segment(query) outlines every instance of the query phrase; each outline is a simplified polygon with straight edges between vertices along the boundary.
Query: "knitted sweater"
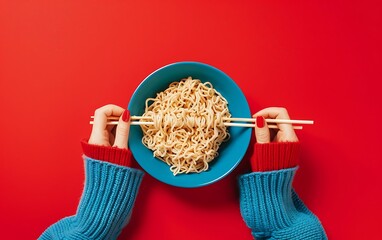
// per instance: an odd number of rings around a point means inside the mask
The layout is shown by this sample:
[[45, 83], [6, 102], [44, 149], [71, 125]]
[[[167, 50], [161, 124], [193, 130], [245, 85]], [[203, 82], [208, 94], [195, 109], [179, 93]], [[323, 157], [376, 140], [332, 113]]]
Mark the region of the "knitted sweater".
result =
[[[298, 143], [273, 143], [269, 144], [256, 144], [254, 153], [251, 159], [252, 173], [242, 175], [239, 179], [240, 195], [240, 207], [243, 218], [248, 227], [251, 228], [253, 236], [257, 239], [327, 239], [324, 231], [317, 217], [312, 214], [302, 202], [292, 188], [293, 177], [297, 169], [297, 163]], [[72, 216], [64, 218], [47, 228], [38, 240], [47, 240], [55, 239], [63, 240], [100, 239], [108, 240], [116, 239], [123, 228], [129, 221], [140, 184], [143, 176], [143, 172], [129, 167], [131, 162], [131, 154], [129, 150], [91, 145], [83, 140], [82, 145], [84, 151], [85, 173], [85, 187], [76, 214]]]
[[240, 196], [240, 207], [242, 216], [247, 225], [251, 230], [253, 236], [257, 239], [269, 239], [292, 240], [303, 239], [316, 240], [327, 239], [325, 232], [319, 220], [304, 204], [299, 198], [292, 187], [293, 178], [297, 170], [299, 147], [299, 143], [288, 143], [255, 144], [254, 154], [251, 159], [252, 173], [243, 175], [239, 178]]

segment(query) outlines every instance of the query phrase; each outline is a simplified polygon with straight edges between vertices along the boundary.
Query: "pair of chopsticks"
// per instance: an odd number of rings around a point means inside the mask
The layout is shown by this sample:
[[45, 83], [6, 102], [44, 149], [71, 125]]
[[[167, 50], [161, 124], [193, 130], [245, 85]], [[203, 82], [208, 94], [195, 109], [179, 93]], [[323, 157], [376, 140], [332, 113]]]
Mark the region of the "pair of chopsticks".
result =
[[[225, 126], [240, 127], [253, 127], [253, 128], [257, 125], [255, 124], [256, 120], [255, 118], [223, 118], [224, 124]], [[309, 125], [314, 124], [314, 120], [300, 120], [280, 119], [265, 119], [265, 120], [268, 124], [269, 129], [270, 128], [278, 128], [277, 124], [311, 124]], [[154, 122], [153, 122], [151, 117], [135, 116], [131, 116], [131, 125], [154, 125]], [[107, 124], [110, 125], [117, 125], [118, 123], [119, 117], [107, 117], [108, 121]], [[293, 128], [299, 130], [303, 129], [303, 127], [301, 126], [293, 126]], [[91, 120], [90, 123], [91, 124], [95, 123], [93, 122], [95, 121]], [[236, 121], [240, 123], [238, 123], [230, 122], [232, 121]], [[94, 116], [91, 116], [91, 119], [93, 119], [94, 119]], [[141, 120], [146, 120], [144, 121], [139, 121]]]
[[[257, 125], [255, 124], [256, 120], [255, 118], [223, 118], [223, 121], [228, 121], [223, 123], [226, 126], [249, 127], [253, 127], [253, 128]], [[310, 125], [314, 124], [314, 120], [301, 120], [281, 119], [265, 119], [268, 125], [268, 128], [273, 128], [277, 129], [278, 128], [277, 124], [306, 124]], [[293, 128], [299, 130], [303, 129], [303, 126], [293, 126]], [[249, 123], [233, 123], [230, 121], [247, 122], [251, 122]]]

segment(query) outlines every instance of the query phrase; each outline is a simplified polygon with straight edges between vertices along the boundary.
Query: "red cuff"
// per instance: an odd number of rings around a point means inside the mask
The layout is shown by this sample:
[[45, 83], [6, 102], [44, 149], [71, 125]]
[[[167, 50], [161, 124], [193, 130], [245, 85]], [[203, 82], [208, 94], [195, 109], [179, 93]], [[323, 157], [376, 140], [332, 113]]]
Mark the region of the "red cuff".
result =
[[101, 146], [97, 145], [89, 144], [87, 140], [82, 140], [81, 143], [83, 150], [84, 154], [89, 157], [95, 159], [104, 161], [124, 166], [131, 166], [131, 162], [132, 156], [131, 151], [127, 149], [123, 149], [115, 147]]
[[298, 165], [299, 150], [299, 146], [300, 146], [299, 142], [279, 142], [277, 143], [272, 143], [262, 144], [256, 143], [255, 146], [254, 153], [250, 160], [251, 166], [253, 172], [264, 171], [271, 171], [283, 169], [290, 168], [294, 167]]

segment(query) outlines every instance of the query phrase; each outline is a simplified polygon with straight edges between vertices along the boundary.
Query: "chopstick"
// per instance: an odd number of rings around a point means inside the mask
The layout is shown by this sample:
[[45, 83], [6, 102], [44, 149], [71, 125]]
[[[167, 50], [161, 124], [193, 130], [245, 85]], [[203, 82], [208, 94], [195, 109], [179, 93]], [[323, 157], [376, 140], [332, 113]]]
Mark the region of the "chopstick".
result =
[[[301, 120], [281, 119], [266, 119], [264, 120], [268, 123], [278, 123], [297, 124], [314, 124], [314, 121], [312, 120]], [[256, 122], [256, 118], [223, 118], [223, 120], [230, 122], [230, 121], [249, 122]], [[151, 117], [141, 116], [131, 116], [131, 119], [134, 120], [149, 119], [149, 120], [153, 119]], [[119, 117], [113, 116], [109, 117], [108, 116], [108, 120], [119, 120]], [[92, 119], [94, 119], [94, 116], [91, 116]]]
[[[257, 125], [255, 124], [250, 124], [240, 123], [236, 123], [224, 122], [225, 127], [226, 126], [243, 127], [251, 127], [253, 128]], [[278, 126], [273, 124], [268, 124], [268, 128], [277, 129], [278, 129]], [[303, 126], [293, 126], [292, 125], [293, 129], [299, 130], [303, 129]]]
[[[314, 124], [314, 121], [312, 120], [300, 120], [282, 119], [266, 119], [264, 120], [268, 123], [280, 123], [297, 124]], [[256, 122], [256, 119], [254, 118], [223, 118], [223, 120], [230, 121], [251, 122]]]
[[[131, 116], [130, 119], [133, 120], [137, 120], [146, 119], [151, 120], [147, 122], [133, 121], [130, 122], [131, 125], [154, 125], [154, 122], [150, 121], [153, 119], [151, 117], [135, 116]], [[106, 118], [109, 120], [111, 120], [106, 123], [109, 125], [117, 125], [118, 123], [119, 117], [111, 116]], [[94, 121], [90, 121], [90, 124], [94, 124]], [[94, 119], [94, 116], [91, 116], [92, 119]]]
[[[226, 126], [241, 127], [255, 127], [256, 125], [257, 124], [245, 123], [233, 123], [230, 121], [252, 122], [256, 122], [256, 118], [223, 118], [223, 120], [228, 122], [224, 122], [225, 127]], [[280, 119], [266, 119], [264, 120], [268, 123], [289, 124], [314, 124], [314, 120], [302, 120]], [[135, 116], [131, 116], [130, 120], [139, 120], [144, 119], [151, 120], [149, 121], [131, 121], [131, 125], [154, 125], [154, 122], [151, 121], [152, 119], [151, 117]], [[119, 117], [115, 117], [111, 116], [113, 117], [108, 117], [109, 122], [108, 120], [107, 124], [110, 125], [117, 125], [118, 123]], [[269, 124], [268, 127], [271, 128], [278, 128], [278, 126], [273, 124]], [[303, 127], [301, 126], [293, 126], [293, 128], [299, 130], [303, 129]], [[90, 125], [94, 123], [94, 121], [90, 121]], [[94, 119], [94, 116], [91, 116], [92, 119]]]

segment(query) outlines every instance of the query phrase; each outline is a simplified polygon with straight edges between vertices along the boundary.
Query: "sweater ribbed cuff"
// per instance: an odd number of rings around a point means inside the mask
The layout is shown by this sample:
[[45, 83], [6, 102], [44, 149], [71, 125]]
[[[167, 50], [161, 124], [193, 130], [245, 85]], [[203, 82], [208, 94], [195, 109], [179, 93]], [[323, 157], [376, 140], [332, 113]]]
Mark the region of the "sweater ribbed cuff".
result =
[[304, 204], [292, 188], [292, 183], [297, 167], [275, 171], [261, 172], [255, 172], [243, 175], [239, 178], [240, 192], [240, 207], [242, 216], [246, 224], [252, 231], [252, 235], [257, 239], [312, 239], [326, 240], [327, 236], [319, 220]]
[[298, 167], [276, 171], [262, 172], [255, 172], [243, 175], [239, 178], [240, 192], [240, 206], [242, 215], [248, 227], [252, 229], [254, 236], [258, 238], [271, 235], [269, 234], [276, 229], [281, 229], [291, 225], [291, 223], [295, 209], [292, 198], [292, 182], [297, 168]]
[[279, 142], [275, 143], [270, 143], [262, 144], [256, 143], [255, 146], [254, 153], [252, 156], [250, 161], [252, 170], [254, 172], [274, 171], [275, 170], [286, 169], [294, 167], [298, 165], [299, 148], [300, 144], [299, 142]]
[[115, 147], [101, 146], [99, 145], [89, 144], [87, 140], [82, 140], [81, 143], [83, 150], [84, 154], [90, 158], [104, 161], [123, 166], [131, 166], [132, 156], [131, 151], [127, 149], [123, 149]]
[[41, 240], [64, 239], [89, 239], [116, 240], [122, 229], [128, 222], [131, 216], [133, 207], [143, 175], [142, 171], [137, 169], [111, 164], [105, 161], [95, 160], [84, 156], [85, 170], [85, 185], [77, 211], [76, 215], [64, 218], [49, 227], [38, 239]]
[[93, 239], [116, 239], [122, 228], [126, 225], [130, 218], [139, 187], [143, 176], [143, 172], [139, 170], [116, 165], [112, 165], [105, 162], [85, 158], [85, 167], [86, 179], [84, 191], [77, 211], [76, 218], [77, 224], [86, 230], [86, 235]]

